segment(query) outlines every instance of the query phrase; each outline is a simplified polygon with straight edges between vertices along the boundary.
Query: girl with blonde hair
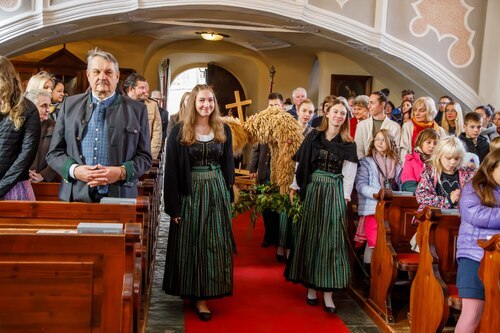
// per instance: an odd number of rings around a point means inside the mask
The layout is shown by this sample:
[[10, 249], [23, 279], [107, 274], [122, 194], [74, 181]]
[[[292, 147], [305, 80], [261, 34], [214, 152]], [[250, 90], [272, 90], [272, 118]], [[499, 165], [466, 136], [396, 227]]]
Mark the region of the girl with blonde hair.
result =
[[55, 82], [54, 79], [49, 73], [45, 71], [42, 71], [32, 76], [28, 82], [26, 89], [26, 92], [37, 89], [41, 89], [49, 91], [51, 94], [54, 87]]
[[41, 123], [38, 111], [35, 105], [23, 97], [21, 84], [15, 69], [7, 58], [0, 56], [0, 143], [1, 150], [0, 163], [0, 200], [36, 200], [29, 179], [29, 168], [35, 158], [39, 144]]
[[215, 95], [211, 87], [207, 85], [196, 85], [191, 92], [185, 113], [180, 122], [174, 126], [167, 140], [164, 191], [166, 213], [172, 218], [169, 232], [163, 288], [167, 294], [175, 295], [192, 300], [200, 320], [207, 321], [211, 319], [211, 314], [205, 300], [232, 295], [233, 281], [233, 254], [236, 248], [232, 232], [231, 202], [233, 197], [232, 188], [234, 181], [234, 164], [230, 126], [224, 125], [220, 116]]
[[458, 207], [461, 191], [466, 182], [470, 180], [475, 173], [477, 168], [474, 164], [470, 164], [464, 165], [465, 155], [465, 149], [461, 141], [457, 138], [453, 136], [441, 140], [436, 147], [430, 160], [430, 164], [423, 169], [420, 182], [417, 187], [416, 192], [416, 199], [420, 206], [418, 211], [422, 211], [425, 206], [429, 206], [444, 209], [452, 209]]

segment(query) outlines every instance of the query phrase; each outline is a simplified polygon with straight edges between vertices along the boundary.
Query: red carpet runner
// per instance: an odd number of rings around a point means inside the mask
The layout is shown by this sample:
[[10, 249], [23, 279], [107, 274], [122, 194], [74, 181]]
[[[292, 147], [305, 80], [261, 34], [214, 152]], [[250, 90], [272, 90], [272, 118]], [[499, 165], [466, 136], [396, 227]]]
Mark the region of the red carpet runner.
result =
[[306, 304], [306, 289], [300, 285], [285, 281], [283, 274], [284, 265], [275, 261], [275, 247], [264, 248], [260, 246], [263, 236], [263, 225], [261, 217], [257, 222], [256, 228], [249, 233], [249, 215], [245, 214], [233, 219], [233, 230], [237, 246], [238, 254], [235, 258], [234, 281], [233, 296], [206, 302], [214, 316], [210, 322], [201, 322], [194, 311], [186, 301], [185, 306], [185, 333], [272, 333], [283, 332], [290, 333], [350, 332], [338, 316], [324, 312], [321, 305], [313, 307]]

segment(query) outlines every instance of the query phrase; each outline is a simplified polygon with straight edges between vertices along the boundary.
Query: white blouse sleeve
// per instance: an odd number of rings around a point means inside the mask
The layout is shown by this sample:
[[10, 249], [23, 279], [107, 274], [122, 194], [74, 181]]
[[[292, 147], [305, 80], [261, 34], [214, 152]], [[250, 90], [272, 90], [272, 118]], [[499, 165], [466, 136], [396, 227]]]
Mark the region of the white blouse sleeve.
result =
[[346, 160], [343, 162], [342, 173], [344, 178], [343, 181], [344, 194], [344, 198], [350, 201], [351, 193], [353, 189], [357, 171], [357, 167], [358, 167], [357, 163], [354, 163]]
[[[290, 189], [297, 190], [297, 191], [300, 190], [299, 186], [298, 186], [296, 177], [296, 173], [294, 171], [294, 175], [292, 184], [290, 185]], [[296, 162], [295, 167], [295, 171], [296, 171], [298, 166], [298, 162]]]

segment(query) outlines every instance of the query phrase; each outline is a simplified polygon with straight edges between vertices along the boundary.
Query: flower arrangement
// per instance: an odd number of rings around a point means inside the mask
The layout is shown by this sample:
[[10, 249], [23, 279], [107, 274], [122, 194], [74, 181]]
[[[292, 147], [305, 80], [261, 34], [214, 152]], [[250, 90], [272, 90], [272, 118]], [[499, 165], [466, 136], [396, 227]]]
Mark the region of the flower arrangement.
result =
[[267, 184], [255, 185], [248, 190], [240, 190], [238, 199], [233, 204], [233, 217], [235, 217], [249, 210], [250, 210], [250, 217], [252, 226], [255, 226], [257, 215], [261, 215], [264, 210], [267, 209], [277, 212], [277, 213], [286, 212], [290, 218], [292, 218], [294, 223], [300, 219], [302, 212], [302, 205], [297, 195], [292, 204], [288, 195], [280, 193], [280, 189], [277, 185]]

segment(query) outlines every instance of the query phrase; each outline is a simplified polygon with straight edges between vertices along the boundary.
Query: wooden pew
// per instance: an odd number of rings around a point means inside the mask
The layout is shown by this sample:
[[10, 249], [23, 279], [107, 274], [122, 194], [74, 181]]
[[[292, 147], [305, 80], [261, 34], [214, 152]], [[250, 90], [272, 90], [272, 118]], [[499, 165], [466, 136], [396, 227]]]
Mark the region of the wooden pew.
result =
[[[381, 189], [379, 193], [373, 196], [378, 200], [376, 211], [377, 229], [377, 242], [372, 255], [370, 285], [370, 294], [368, 302], [379, 315], [387, 322], [394, 322], [392, 303], [392, 290], [397, 280], [398, 270], [411, 272], [415, 271], [418, 266], [418, 254], [411, 251], [409, 242], [415, 232], [415, 228], [411, 224], [414, 214], [418, 207], [418, 205], [414, 196], [396, 195], [390, 190]], [[409, 284], [409, 280], [404, 281], [404, 283]]]
[[500, 318], [498, 308], [500, 304], [500, 234], [497, 234], [489, 240], [481, 240], [477, 243], [486, 251], [480, 265], [479, 271], [479, 275], [485, 287], [485, 303], [479, 329], [479, 333], [490, 333], [497, 332], [500, 326]]
[[8, 332], [134, 332], [134, 276], [138, 275], [125, 264], [136, 259], [128, 257], [126, 246], [135, 247], [139, 242], [138, 226], [125, 225], [124, 234], [115, 235], [93, 234], [37, 234], [37, 229], [0, 229], [0, 309], [0, 331]]
[[458, 213], [449, 214], [437, 208], [427, 207], [416, 216], [420, 221], [417, 232], [417, 240], [420, 250], [420, 260], [417, 272], [412, 284], [410, 298], [410, 314], [411, 332], [442, 332], [450, 314], [449, 305], [450, 291], [455, 289], [457, 267], [456, 260], [456, 242], [460, 221]]
[[139, 308], [141, 324], [145, 324], [145, 319], [149, 297], [152, 272], [150, 270], [155, 257], [148, 257], [148, 237], [144, 236], [145, 224], [149, 222], [146, 212], [149, 208], [149, 197], [139, 197], [137, 205], [127, 204], [99, 204], [75, 202], [76, 203], [45, 201], [36, 202], [22, 201], [0, 201], [0, 228], [22, 228], [71, 229], [76, 227], [80, 222], [93, 222], [100, 223], [109, 222], [132, 223], [140, 223], [139, 230], [141, 234], [140, 239], [142, 243], [140, 248], [141, 254], [136, 254], [137, 259], [142, 261], [141, 266], [142, 279], [140, 284], [134, 288], [140, 287], [142, 304]]
[[[143, 300], [145, 303], [142, 309], [141, 320], [147, 321], [146, 315], [147, 305], [149, 301], [148, 295], [150, 294], [154, 272], [154, 263], [156, 248], [157, 237], [159, 230], [159, 224], [160, 206], [162, 174], [158, 168], [152, 168], [144, 178], [138, 185], [139, 196], [136, 199], [137, 202], [136, 207], [137, 216], [136, 221], [141, 223], [143, 227], [143, 234], [142, 239], [143, 245], [142, 249], [144, 252], [142, 256], [143, 264], [143, 271], [144, 276], [143, 281]], [[36, 198], [42, 200], [51, 200], [58, 201], [59, 183], [37, 183], [33, 185]]]
[[40, 182], [38, 183], [31, 183], [32, 186], [34, 191], [36, 200], [39, 201], [59, 201], [59, 199], [58, 195], [60, 183], [52, 182]]

